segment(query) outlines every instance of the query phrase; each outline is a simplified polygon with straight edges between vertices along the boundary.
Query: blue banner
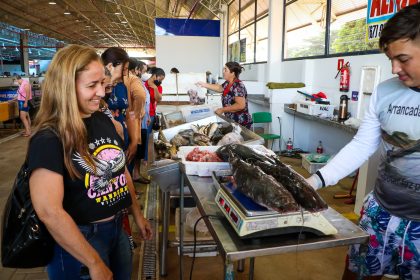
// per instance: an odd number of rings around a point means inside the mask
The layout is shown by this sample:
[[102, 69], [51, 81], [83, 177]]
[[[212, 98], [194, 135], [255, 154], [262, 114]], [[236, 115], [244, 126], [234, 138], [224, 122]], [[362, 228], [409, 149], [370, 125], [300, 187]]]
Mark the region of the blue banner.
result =
[[186, 19], [160, 18], [155, 18], [155, 36], [193, 36], [216, 37], [220, 37], [220, 21], [218, 20]]

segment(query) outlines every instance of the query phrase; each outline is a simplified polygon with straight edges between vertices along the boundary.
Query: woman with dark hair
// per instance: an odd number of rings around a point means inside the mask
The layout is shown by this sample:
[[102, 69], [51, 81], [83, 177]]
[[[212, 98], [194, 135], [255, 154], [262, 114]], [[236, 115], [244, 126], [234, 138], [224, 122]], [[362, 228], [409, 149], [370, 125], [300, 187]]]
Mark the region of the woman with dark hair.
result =
[[252, 122], [252, 118], [248, 110], [247, 91], [243, 82], [239, 80], [239, 76], [242, 71], [243, 67], [236, 62], [227, 62], [223, 70], [223, 76], [226, 81], [222, 85], [216, 84], [211, 84], [203, 82], [198, 82], [197, 85], [198, 85], [211, 90], [222, 93], [222, 108], [218, 108], [215, 112], [217, 114], [222, 114], [243, 126], [251, 129]]
[[[139, 130], [140, 122], [143, 112], [143, 108], [145, 100], [145, 94], [139, 83], [137, 87], [135, 79], [138, 77], [129, 76], [128, 72], [129, 60], [128, 54], [121, 48], [115, 47], [110, 47], [101, 55], [104, 66], [111, 72], [111, 82], [115, 84], [115, 85], [111, 94], [107, 101], [109, 109], [113, 112], [114, 118], [121, 123], [124, 129], [124, 140], [127, 159], [128, 164], [132, 161], [136, 153], [138, 143], [140, 139], [140, 134]], [[127, 88], [130, 88], [130, 94], [127, 89]]]

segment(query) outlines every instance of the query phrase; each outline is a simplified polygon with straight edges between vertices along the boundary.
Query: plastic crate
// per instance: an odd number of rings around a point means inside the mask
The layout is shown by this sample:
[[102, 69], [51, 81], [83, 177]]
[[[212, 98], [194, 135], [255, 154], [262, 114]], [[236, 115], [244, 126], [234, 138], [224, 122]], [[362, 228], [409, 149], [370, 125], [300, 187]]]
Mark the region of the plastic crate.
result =
[[331, 156], [330, 158], [326, 163], [320, 163], [310, 162], [307, 158], [308, 154], [302, 154], [302, 167], [306, 169], [310, 174], [313, 174], [327, 164], [329, 160], [331, 160]]

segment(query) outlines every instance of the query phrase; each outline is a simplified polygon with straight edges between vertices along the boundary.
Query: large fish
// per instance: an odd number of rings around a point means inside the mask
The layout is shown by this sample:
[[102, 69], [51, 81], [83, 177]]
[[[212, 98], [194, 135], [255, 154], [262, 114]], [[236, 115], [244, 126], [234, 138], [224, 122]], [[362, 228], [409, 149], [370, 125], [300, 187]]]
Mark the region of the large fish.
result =
[[240, 144], [227, 144], [217, 149], [216, 153], [222, 160], [226, 162], [228, 161], [230, 157], [230, 153], [233, 153], [233, 155], [238, 157], [243, 160], [248, 162], [251, 161], [251, 162], [258, 161], [267, 162], [273, 164], [277, 163], [274, 159], [267, 156], [263, 153], [244, 145]]
[[260, 168], [247, 163], [236, 157], [232, 157], [230, 161], [231, 165], [232, 165], [233, 175], [237, 185], [237, 190], [251, 198], [256, 202], [268, 208], [282, 213], [295, 212], [299, 210], [300, 208], [290, 193], [279, 183], [271, 176], [264, 173]]
[[279, 162], [275, 165], [264, 162], [258, 161], [254, 161], [253, 163], [260, 168], [265, 173], [272, 176], [288, 190], [293, 196], [296, 201], [306, 210], [312, 212], [316, 212], [327, 209], [328, 206], [318, 193], [299, 176], [293, 172], [286, 166], [283, 163]]

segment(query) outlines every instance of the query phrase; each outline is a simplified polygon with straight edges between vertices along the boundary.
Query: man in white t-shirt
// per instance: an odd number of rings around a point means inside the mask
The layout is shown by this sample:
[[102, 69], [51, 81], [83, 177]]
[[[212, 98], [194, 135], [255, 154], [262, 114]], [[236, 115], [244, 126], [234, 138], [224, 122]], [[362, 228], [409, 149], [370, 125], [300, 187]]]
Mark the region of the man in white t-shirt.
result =
[[377, 179], [373, 190], [365, 199], [359, 224], [361, 228], [371, 235], [368, 244], [350, 246], [343, 279], [380, 279], [385, 274], [398, 274], [401, 279], [420, 279], [420, 4], [415, 4], [401, 10], [387, 22], [381, 34], [379, 45], [392, 63], [392, 73], [399, 76], [380, 83], [372, 95], [370, 104], [360, 128], [352, 141], [341, 150], [332, 161], [307, 180], [315, 188], [336, 184], [339, 180], [355, 170], [361, 165], [379, 148], [380, 162]]

